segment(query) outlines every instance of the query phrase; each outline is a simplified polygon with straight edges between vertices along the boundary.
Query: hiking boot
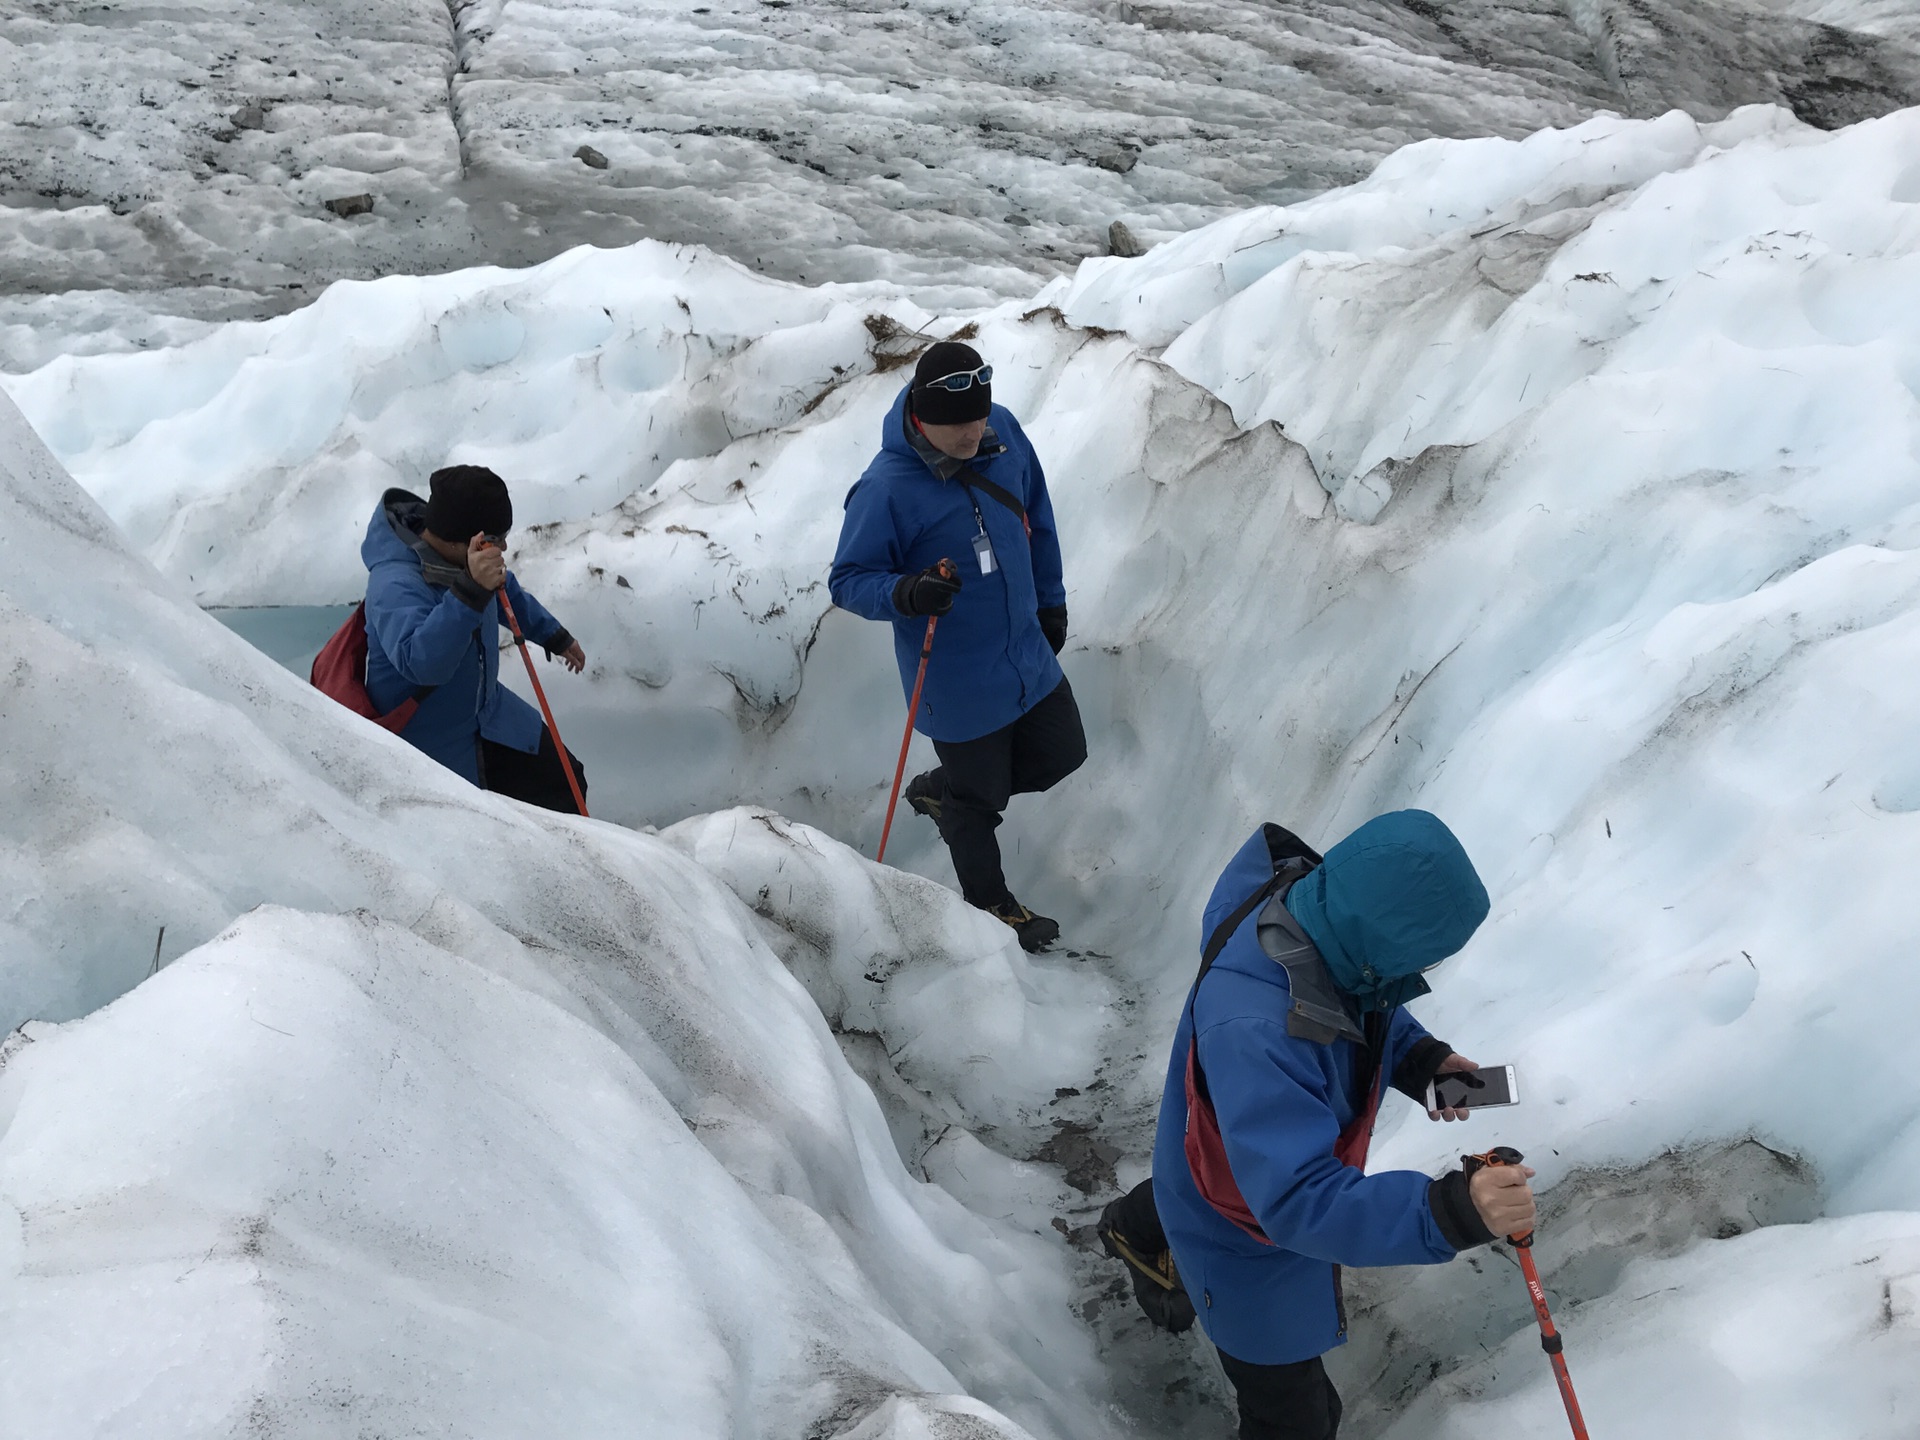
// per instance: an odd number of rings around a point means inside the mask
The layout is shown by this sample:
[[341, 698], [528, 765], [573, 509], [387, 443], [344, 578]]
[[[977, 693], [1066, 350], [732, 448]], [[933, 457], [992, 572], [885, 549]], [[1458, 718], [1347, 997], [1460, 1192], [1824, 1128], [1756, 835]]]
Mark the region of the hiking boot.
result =
[[942, 807], [941, 794], [942, 787], [934, 779], [936, 772], [928, 771], [916, 776], [908, 784], [904, 793], [911, 809], [934, 820], [937, 826], [940, 820]]
[[1017, 901], [1011, 900], [990, 908], [988, 913], [1010, 926], [1014, 931], [1023, 949], [1030, 953], [1039, 953], [1060, 937], [1060, 928], [1057, 922], [1050, 918], [1038, 915]]
[[1132, 1204], [1132, 1195], [1107, 1204], [1100, 1216], [1095, 1231], [1106, 1254], [1126, 1265], [1137, 1302], [1152, 1324], [1176, 1334], [1185, 1332], [1195, 1324], [1195, 1309], [1185, 1291], [1173, 1257], [1158, 1226], [1155, 1213], [1155, 1235], [1150, 1240], [1125, 1232], [1121, 1216]]

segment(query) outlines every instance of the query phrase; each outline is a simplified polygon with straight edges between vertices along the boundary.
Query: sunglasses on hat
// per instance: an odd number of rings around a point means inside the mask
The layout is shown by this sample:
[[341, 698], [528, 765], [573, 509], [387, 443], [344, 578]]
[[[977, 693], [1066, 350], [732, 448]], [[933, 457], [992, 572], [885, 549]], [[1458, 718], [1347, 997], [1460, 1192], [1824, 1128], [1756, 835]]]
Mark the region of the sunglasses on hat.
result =
[[968, 390], [976, 383], [984, 387], [991, 383], [994, 368], [989, 364], [974, 370], [957, 372], [924, 382], [919, 388], [924, 390], [937, 389], [958, 393]]

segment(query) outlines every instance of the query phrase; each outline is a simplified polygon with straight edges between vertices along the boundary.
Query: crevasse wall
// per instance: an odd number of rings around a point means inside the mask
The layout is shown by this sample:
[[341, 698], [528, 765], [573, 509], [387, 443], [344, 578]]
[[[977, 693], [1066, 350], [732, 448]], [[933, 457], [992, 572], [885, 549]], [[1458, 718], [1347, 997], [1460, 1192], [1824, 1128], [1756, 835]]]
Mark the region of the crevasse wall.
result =
[[[1293, 207], [1246, 212], [1129, 261], [1094, 261], [1021, 305], [937, 318], [884, 291], [779, 286], [712, 259], [655, 246], [567, 256], [535, 271], [337, 287], [306, 313], [155, 354], [60, 362], [6, 384], [59, 453], [175, 581], [207, 601], [339, 600], [358, 592], [351, 550], [380, 489], [456, 459], [499, 462], [525, 499], [517, 568], [589, 644], [590, 680], [550, 686], [610, 817], [661, 823], [732, 801], [764, 803], [861, 845], [875, 838], [901, 699], [878, 633], [828, 606], [823, 585], [843, 492], [866, 460], [915, 340], [971, 325], [1047, 462], [1067, 544], [1074, 637], [1064, 658], [1094, 735], [1094, 759], [1045, 803], [1017, 802], [1004, 833], [1021, 897], [1059, 917], [1125, 1013], [1060, 1047], [1110, 1082], [1091, 1119], [1128, 1149], [1116, 1179], [1137, 1178], [1163, 1051], [1213, 872], [1263, 817], [1329, 841], [1380, 808], [1423, 804], [1459, 830], [1494, 892], [1494, 915], [1420, 1013], [1467, 1054], [1520, 1066], [1529, 1103], [1473, 1135], [1520, 1145], [1552, 1182], [1579, 1165], [1639, 1165], [1672, 1146], [1752, 1135], [1814, 1163], [1830, 1219], [1655, 1260], [1590, 1305], [1595, 1419], [1632, 1434], [1679, 1402], [1700, 1434], [1791, 1433], [1825, 1367], [1858, 1380], [1848, 1433], [1896, 1436], [1912, 1409], [1912, 1212], [1920, 1208], [1920, 1127], [1888, 1020], [1918, 1000], [1899, 884], [1920, 842], [1910, 737], [1920, 575], [1912, 562], [1920, 464], [1920, 115], [1909, 111], [1829, 136], [1753, 109], [1722, 122], [1602, 120], [1518, 142], [1424, 143], [1397, 154], [1366, 183]], [[1525, 1336], [1437, 1389], [1407, 1435], [1504, 1419], [1530, 1430], [1561, 1423]], [[1688, 1324], [1763, 1274], [1784, 1275], [1818, 1326], [1801, 1354], [1761, 1345], [1762, 1323]], [[1461, 1137], [1394, 1117], [1376, 1163], [1439, 1168]], [[1635, 1299], [1671, 1284], [1655, 1384]], [[893, 859], [945, 879], [932, 836], [910, 821]], [[810, 977], [824, 1003], [846, 1009], [848, 973]]]

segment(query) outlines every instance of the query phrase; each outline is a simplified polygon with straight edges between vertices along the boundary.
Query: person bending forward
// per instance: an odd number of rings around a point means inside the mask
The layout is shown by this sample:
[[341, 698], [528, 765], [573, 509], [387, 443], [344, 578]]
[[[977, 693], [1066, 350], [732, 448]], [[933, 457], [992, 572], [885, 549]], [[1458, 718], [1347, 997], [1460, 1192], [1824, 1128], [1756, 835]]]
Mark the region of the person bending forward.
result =
[[[1403, 1006], [1429, 989], [1421, 975], [1464, 946], [1489, 911], [1489, 897], [1457, 837], [1431, 813], [1407, 809], [1371, 819], [1318, 860], [1278, 825], [1254, 833], [1222, 873], [1206, 909], [1202, 969], [1175, 1035], [1158, 1123], [1150, 1193], [1186, 1291], [1237, 1395], [1242, 1440], [1335, 1440], [1343, 1407], [1320, 1357], [1348, 1337], [1339, 1267], [1434, 1264], [1534, 1224], [1528, 1166], [1451, 1171], [1437, 1180], [1414, 1171], [1365, 1172], [1366, 1149], [1384, 1087], [1420, 1098], [1436, 1074], [1472, 1071], [1475, 1063], [1428, 1034]], [[1466, 1119], [1466, 1110], [1439, 1110], [1432, 1119]]]
[[1012, 794], [1046, 791], [1080, 767], [1088, 752], [1077, 704], [1056, 657], [1066, 640], [1067, 619], [1060, 547], [1041, 463], [1016, 419], [991, 399], [991, 369], [969, 345], [943, 341], [928, 349], [884, 422], [881, 450], [851, 491], [829, 585], [834, 603], [868, 619], [891, 622], [903, 688], [910, 700], [928, 617], [940, 617], [915, 727], [932, 740], [941, 764], [911, 781], [905, 793], [912, 809], [933, 819], [947, 845], [964, 898], [1010, 925], [1027, 951], [1041, 950], [1059, 936], [1059, 925], [1016, 901], [1004, 877], [996, 832]]
[[[504, 589], [526, 637], [579, 673], [586, 656], [571, 635], [506, 569], [502, 545], [513, 518], [506, 483], [484, 466], [455, 466], [433, 472], [427, 501], [404, 489], [388, 489], [371, 518], [361, 553], [369, 571], [365, 610], [368, 641], [366, 691], [378, 710], [391, 711], [412, 695], [420, 705], [399, 736], [475, 784], [547, 809], [574, 811], [555, 740], [534, 708], [498, 682], [499, 633], [506, 620], [497, 599]], [[568, 752], [584, 796], [585, 770]]]

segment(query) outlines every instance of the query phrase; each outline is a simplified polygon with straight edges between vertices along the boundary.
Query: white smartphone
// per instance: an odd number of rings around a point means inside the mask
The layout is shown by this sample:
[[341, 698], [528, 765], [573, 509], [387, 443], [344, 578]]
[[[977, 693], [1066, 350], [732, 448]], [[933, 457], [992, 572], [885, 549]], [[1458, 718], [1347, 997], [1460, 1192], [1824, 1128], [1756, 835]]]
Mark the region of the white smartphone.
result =
[[1519, 1100], [1514, 1066], [1506, 1065], [1481, 1068], [1470, 1072], [1457, 1072], [1436, 1076], [1427, 1089], [1426, 1102], [1428, 1110], [1487, 1108], [1517, 1104]]

